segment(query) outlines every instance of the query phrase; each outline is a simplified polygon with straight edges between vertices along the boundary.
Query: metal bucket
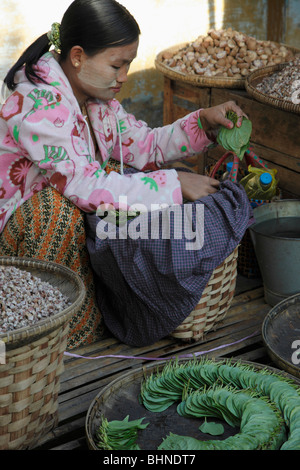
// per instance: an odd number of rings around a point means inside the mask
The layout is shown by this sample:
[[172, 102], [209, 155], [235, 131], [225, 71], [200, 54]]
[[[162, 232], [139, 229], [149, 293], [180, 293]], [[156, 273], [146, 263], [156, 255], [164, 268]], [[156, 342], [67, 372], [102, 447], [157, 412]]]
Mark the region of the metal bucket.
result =
[[250, 228], [250, 232], [256, 256], [261, 273], [264, 285], [264, 294], [265, 300], [269, 305], [273, 306], [285, 299], [300, 292], [300, 200], [280, 200], [255, 208], [254, 210], [255, 223]]

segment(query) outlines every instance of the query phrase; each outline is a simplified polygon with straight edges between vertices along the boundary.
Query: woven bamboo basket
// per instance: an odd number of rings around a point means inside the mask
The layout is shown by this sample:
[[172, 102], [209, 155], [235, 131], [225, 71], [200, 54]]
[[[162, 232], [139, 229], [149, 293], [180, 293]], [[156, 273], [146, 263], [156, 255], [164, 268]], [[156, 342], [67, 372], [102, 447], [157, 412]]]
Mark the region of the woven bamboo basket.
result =
[[224, 318], [231, 304], [234, 294], [236, 284], [237, 270], [238, 245], [234, 250], [213, 272], [203, 292], [200, 300], [195, 308], [179, 327], [178, 326], [170, 336], [186, 341], [196, 341], [200, 339], [218, 323]]
[[298, 114], [300, 114], [300, 105], [286, 100], [269, 96], [263, 93], [256, 88], [258, 84], [265, 78], [270, 76], [277, 72], [281, 71], [285, 67], [289, 64], [287, 63], [283, 63], [276, 65], [262, 68], [257, 70], [253, 72], [246, 78], [245, 85], [246, 90], [249, 95], [254, 98], [259, 102], [273, 106], [273, 107]]
[[243, 89], [245, 86], [245, 79], [236, 79], [229, 77], [206, 77], [198, 75], [186, 74], [185, 73], [173, 70], [173, 68], [168, 66], [163, 63], [162, 58], [165, 53], [175, 53], [179, 51], [188, 45], [188, 43], [183, 43], [171, 47], [162, 51], [156, 56], [155, 61], [155, 66], [157, 70], [161, 72], [165, 76], [171, 79], [178, 80], [197, 86], [210, 87], [222, 88]]
[[[129, 415], [129, 420], [139, 419], [144, 416], [144, 423], [150, 423], [146, 429], [140, 431], [138, 444], [146, 452], [151, 452], [159, 446], [164, 438], [171, 432], [182, 435], [189, 435], [199, 440], [199, 426], [194, 425], [197, 421], [189, 418], [188, 420], [177, 414], [171, 406], [164, 411], [155, 413], [146, 409], [144, 405], [140, 402], [138, 398], [140, 394], [142, 383], [150, 376], [159, 374], [169, 361], [168, 360], [143, 365], [123, 374], [102, 388], [100, 390], [91, 403], [86, 416], [85, 425], [85, 430], [86, 440], [89, 450], [94, 451], [100, 451], [108, 455], [107, 451], [100, 449], [97, 443], [98, 440], [96, 434], [101, 424], [103, 417], [109, 421], [118, 420], [123, 420], [125, 415]], [[235, 364], [250, 367], [257, 371], [263, 371], [287, 378], [294, 384], [297, 389], [300, 385], [300, 379], [290, 373], [266, 365], [234, 358], [229, 359], [231, 366]], [[214, 360], [219, 364], [223, 363], [225, 366], [228, 362], [228, 358], [218, 357]], [[192, 359], [188, 360], [183, 358], [177, 358], [178, 364], [183, 364], [194, 360]], [[221, 438], [228, 438], [227, 431]], [[233, 432], [235, 428], [231, 428]]]
[[[169, 53], [173, 54], [178, 52], [183, 49], [190, 44], [188, 43], [183, 43], [171, 47], [162, 51], [156, 56], [155, 61], [155, 66], [157, 70], [161, 72], [165, 76], [171, 79], [178, 80], [197, 86], [221, 88], [241, 89], [245, 89], [246, 82], [244, 78], [224, 77], [207, 77], [194, 74], [189, 74], [177, 71], [163, 63], [163, 58], [164, 54]], [[299, 49], [284, 44], [274, 43], [278, 46], [284, 46], [290, 51], [295, 54], [299, 53], [300, 51]]]
[[33, 275], [57, 288], [70, 299], [71, 305], [59, 313], [37, 323], [31, 327], [17, 329], [6, 334], [0, 334], [0, 340], [5, 344], [5, 363], [0, 365], [0, 450], [23, 450], [33, 448], [40, 438], [56, 426], [58, 419], [58, 394], [60, 386], [60, 377], [63, 370], [63, 356], [66, 349], [70, 318], [78, 311], [84, 301], [85, 291], [83, 283], [78, 275], [66, 267], [53, 263], [34, 259], [7, 257], [0, 257], [0, 266], [13, 266], [19, 269], [28, 271]]

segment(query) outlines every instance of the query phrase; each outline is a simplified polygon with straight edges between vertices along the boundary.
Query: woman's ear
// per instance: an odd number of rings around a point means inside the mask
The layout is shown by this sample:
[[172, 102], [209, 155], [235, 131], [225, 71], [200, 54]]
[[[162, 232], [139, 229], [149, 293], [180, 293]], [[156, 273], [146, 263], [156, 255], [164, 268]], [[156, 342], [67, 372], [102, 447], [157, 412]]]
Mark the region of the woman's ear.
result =
[[70, 59], [71, 63], [74, 68], [79, 70], [83, 62], [84, 55], [85, 55], [82, 47], [78, 46], [73, 46], [70, 51]]

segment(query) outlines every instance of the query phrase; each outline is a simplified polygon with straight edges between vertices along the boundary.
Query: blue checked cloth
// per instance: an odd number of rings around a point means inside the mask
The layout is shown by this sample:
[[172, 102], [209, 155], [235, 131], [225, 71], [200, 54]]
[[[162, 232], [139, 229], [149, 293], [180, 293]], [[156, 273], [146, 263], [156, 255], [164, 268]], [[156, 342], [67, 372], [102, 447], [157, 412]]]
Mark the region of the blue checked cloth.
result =
[[[128, 222], [121, 228], [114, 225], [115, 237], [109, 236], [99, 238], [99, 226], [100, 218], [95, 214], [86, 214], [87, 247], [95, 276], [97, 301], [105, 323], [110, 332], [123, 343], [135, 346], [142, 346], [152, 344], [174, 331], [192, 311], [199, 301], [203, 291], [215, 268], [222, 263], [240, 242], [246, 230], [253, 221], [252, 210], [245, 192], [240, 185], [225, 181], [217, 192], [192, 203], [177, 206], [178, 211], [174, 213], [171, 208], [156, 212], [155, 216], [150, 212]], [[163, 220], [169, 220], [169, 227], [159, 222], [162, 216], [167, 216]], [[124, 236], [125, 227], [131, 236]]]

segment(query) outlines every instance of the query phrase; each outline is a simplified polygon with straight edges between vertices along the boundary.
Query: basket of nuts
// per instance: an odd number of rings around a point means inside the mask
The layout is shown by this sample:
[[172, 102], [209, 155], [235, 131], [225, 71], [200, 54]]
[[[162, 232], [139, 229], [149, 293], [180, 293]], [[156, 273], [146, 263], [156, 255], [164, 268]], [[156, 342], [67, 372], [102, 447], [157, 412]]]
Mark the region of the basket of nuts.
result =
[[245, 78], [252, 72], [263, 67], [274, 65], [290, 61], [299, 50], [289, 46], [270, 41], [263, 41], [228, 28], [220, 30], [211, 30], [204, 36], [199, 36], [195, 41], [171, 47], [159, 53], [155, 60], [155, 67], [166, 76], [172, 79], [184, 81], [198, 86], [243, 89], [245, 85]]
[[300, 55], [299, 55], [289, 62], [262, 68], [250, 74], [246, 79], [245, 86], [247, 93], [258, 101], [289, 112], [300, 114]]
[[60, 377], [63, 370], [63, 357], [66, 347], [70, 319], [80, 308], [84, 300], [85, 290], [82, 280], [76, 273], [65, 267], [55, 263], [40, 260], [14, 257], [0, 257], [0, 417], [0, 450], [20, 450], [31, 449], [41, 437], [55, 427], [57, 423], [58, 394], [60, 385]]

